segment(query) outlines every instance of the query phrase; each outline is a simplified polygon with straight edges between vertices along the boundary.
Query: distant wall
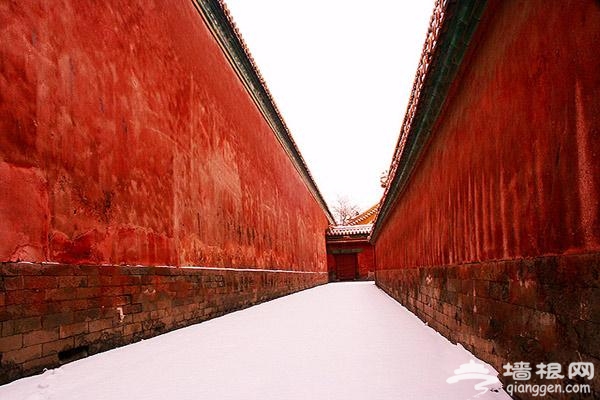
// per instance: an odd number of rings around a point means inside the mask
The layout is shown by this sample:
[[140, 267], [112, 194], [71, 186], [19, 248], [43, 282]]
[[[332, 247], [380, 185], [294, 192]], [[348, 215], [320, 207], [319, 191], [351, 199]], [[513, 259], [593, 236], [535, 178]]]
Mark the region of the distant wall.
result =
[[600, 58], [594, 44], [600, 41], [600, 3], [592, 0], [555, 2], [537, 1], [490, 1], [432, 130], [432, 138], [376, 240], [377, 268], [376, 283], [453, 340], [459, 341], [501, 370], [501, 362], [539, 361], [556, 356], [555, 348], [565, 349], [558, 361], [592, 360], [598, 370], [600, 319], [588, 299], [597, 299], [600, 243]]
[[[5, 381], [58, 363], [57, 355], [87, 342], [91, 352], [131, 341], [327, 281], [325, 234], [328, 218], [248, 92], [192, 1], [112, 1], [92, 4], [73, 0], [52, 1], [2, 2], [0, 8], [0, 261], [2, 265], [0, 280], [1, 366]], [[242, 272], [184, 272], [176, 268], [169, 272], [149, 266], [196, 266], [246, 270]], [[125, 322], [114, 320], [118, 306], [131, 310], [125, 314], [140, 314]], [[157, 293], [157, 301], [136, 301], [141, 292]], [[70, 314], [50, 325], [43, 322], [60, 311]], [[118, 265], [137, 265], [150, 268], [130, 273]], [[116, 338], [106, 341], [104, 330], [110, 336], [116, 330]], [[160, 330], [143, 328], [159, 322]], [[97, 274], [113, 276], [98, 282]], [[34, 262], [24, 269], [19, 261]]]

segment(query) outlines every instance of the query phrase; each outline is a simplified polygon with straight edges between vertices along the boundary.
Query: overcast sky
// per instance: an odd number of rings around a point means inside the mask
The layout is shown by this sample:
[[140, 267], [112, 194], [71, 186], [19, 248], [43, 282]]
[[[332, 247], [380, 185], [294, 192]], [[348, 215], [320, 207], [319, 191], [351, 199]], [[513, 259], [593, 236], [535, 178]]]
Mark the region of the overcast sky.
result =
[[332, 209], [338, 196], [345, 196], [364, 210], [376, 203], [382, 194], [379, 182], [380, 174], [389, 167], [433, 9], [434, 0], [372, 0], [368, 1], [348, 0], [226, 0], [227, 5], [261, 72], [321, 192]]

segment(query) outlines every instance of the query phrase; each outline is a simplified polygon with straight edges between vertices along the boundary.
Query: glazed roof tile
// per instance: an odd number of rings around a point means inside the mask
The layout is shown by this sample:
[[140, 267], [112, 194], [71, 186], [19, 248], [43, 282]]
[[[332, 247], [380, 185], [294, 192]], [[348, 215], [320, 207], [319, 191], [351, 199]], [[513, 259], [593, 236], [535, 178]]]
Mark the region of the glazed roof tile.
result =
[[332, 226], [328, 229], [327, 234], [329, 236], [343, 236], [362, 235], [366, 235], [370, 234], [373, 224], [363, 224], [361, 225], [350, 225]]

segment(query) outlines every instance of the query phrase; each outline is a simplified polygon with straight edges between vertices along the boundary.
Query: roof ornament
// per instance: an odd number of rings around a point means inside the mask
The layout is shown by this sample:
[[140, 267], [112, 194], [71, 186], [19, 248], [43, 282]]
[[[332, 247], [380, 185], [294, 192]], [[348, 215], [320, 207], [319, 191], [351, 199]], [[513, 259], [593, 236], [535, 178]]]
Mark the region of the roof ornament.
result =
[[381, 173], [380, 178], [380, 185], [382, 188], [386, 188], [388, 183], [388, 180], [389, 172], [387, 169]]

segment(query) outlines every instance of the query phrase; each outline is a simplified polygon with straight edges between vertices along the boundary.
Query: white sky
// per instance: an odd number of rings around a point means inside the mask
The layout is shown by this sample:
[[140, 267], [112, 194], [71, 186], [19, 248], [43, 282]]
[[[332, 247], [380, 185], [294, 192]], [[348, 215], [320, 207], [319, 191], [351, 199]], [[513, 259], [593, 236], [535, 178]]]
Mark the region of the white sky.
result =
[[226, 0], [227, 5], [251, 52], [321, 192], [332, 209], [338, 196], [347, 198], [364, 210], [377, 202], [382, 194], [379, 182], [380, 174], [389, 167], [415, 74], [433, 8], [433, 0], [372, 0], [368, 1], [348, 0], [306, 0], [302, 1], [280, 0]]

